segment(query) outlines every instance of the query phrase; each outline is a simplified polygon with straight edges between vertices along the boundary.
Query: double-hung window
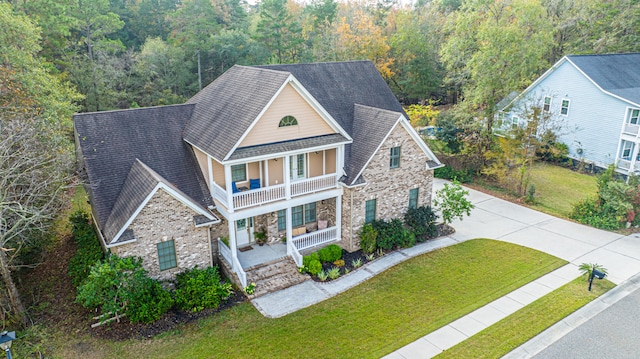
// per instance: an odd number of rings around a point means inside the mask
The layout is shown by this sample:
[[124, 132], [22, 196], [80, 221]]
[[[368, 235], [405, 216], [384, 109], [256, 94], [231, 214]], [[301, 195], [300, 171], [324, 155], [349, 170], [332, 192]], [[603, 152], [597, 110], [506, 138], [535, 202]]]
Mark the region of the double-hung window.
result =
[[232, 181], [235, 182], [243, 182], [247, 180], [246, 171], [246, 164], [239, 164], [237, 165], [232, 165], [231, 167]]
[[624, 160], [630, 161], [632, 156], [633, 150], [633, 142], [623, 140], [621, 149], [621, 153], [620, 158]]
[[563, 99], [561, 105], [561, 115], [568, 115], [569, 108], [570, 102], [568, 99]]
[[640, 109], [630, 109], [629, 114], [629, 118], [628, 123], [633, 124], [639, 124], [640, 113]]
[[177, 264], [174, 240], [170, 240], [158, 243], [157, 244], [157, 251], [158, 255], [159, 265], [161, 271], [177, 267]]
[[544, 99], [543, 109], [545, 112], [549, 112], [550, 110], [551, 102], [552, 98], [549, 96], [545, 96]]
[[419, 190], [418, 188], [414, 188], [409, 191], [409, 209], [413, 209], [417, 208], [418, 204], [418, 198]]
[[390, 149], [390, 168], [398, 168], [400, 164], [400, 160], [401, 148], [399, 145], [398, 147], [394, 147]]
[[[294, 207], [291, 208], [292, 214], [292, 227], [299, 227], [305, 224], [317, 221], [316, 220], [316, 203], [312, 202], [307, 204]], [[280, 231], [286, 229], [286, 210], [278, 210], [278, 230]]]
[[375, 220], [376, 210], [376, 199], [374, 199], [366, 201], [365, 206], [365, 223], [370, 223], [374, 221]]

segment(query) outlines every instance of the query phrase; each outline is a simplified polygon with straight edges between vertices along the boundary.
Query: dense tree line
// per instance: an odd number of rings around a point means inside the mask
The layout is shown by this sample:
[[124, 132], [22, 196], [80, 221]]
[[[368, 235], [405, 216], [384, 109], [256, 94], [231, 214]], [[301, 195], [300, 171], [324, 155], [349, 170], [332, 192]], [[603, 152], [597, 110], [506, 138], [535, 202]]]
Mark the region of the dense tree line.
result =
[[374, 62], [399, 98], [405, 102], [414, 102], [432, 98], [444, 102], [455, 102], [465, 99], [467, 110], [479, 111], [489, 118], [496, 102], [512, 91], [521, 89], [551, 64], [566, 54], [640, 51], [640, 4], [634, 0], [468, 0], [421, 0], [411, 5], [400, 5], [397, 0], [361, 0], [346, 2], [319, 0], [301, 3], [290, 0], [263, 0], [251, 5], [242, 0], [31, 0], [14, 2], [15, 9], [33, 19], [43, 30], [42, 56], [55, 65], [60, 74], [67, 77], [85, 97], [81, 104], [83, 111], [90, 111], [178, 103], [189, 97], [235, 64], [287, 63], [368, 59]]

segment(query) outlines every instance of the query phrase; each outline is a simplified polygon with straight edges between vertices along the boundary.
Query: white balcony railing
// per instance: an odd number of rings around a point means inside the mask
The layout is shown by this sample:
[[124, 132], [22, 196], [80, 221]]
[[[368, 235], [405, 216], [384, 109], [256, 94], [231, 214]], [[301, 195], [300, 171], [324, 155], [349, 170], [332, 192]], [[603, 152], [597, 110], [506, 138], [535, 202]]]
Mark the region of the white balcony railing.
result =
[[279, 185], [271, 186], [252, 190], [244, 191], [233, 194], [233, 204], [235, 209], [239, 209], [271, 202], [283, 199], [285, 198], [285, 187], [284, 183]]
[[328, 228], [304, 234], [297, 236], [292, 239], [295, 248], [299, 251], [316, 246], [322, 244], [332, 242], [338, 240], [337, 233], [337, 227], [330, 227]]
[[304, 180], [293, 182], [291, 185], [291, 195], [295, 196], [307, 194], [331, 188], [337, 187], [338, 183], [337, 179], [335, 174], [328, 174], [330, 175], [319, 176]]
[[638, 134], [640, 129], [640, 125], [635, 124], [625, 123], [624, 125], [623, 132], [627, 134], [636, 135]]
[[[279, 185], [265, 187], [257, 189], [243, 191], [232, 194], [233, 209], [241, 209], [265, 204], [285, 199], [286, 197], [286, 191], [285, 184], [277, 184]], [[308, 194], [328, 189], [337, 188], [338, 184], [336, 174], [329, 174], [293, 182], [290, 184], [292, 197]], [[227, 208], [231, 209], [227, 200], [227, 192], [217, 184], [213, 183], [215, 199]]]

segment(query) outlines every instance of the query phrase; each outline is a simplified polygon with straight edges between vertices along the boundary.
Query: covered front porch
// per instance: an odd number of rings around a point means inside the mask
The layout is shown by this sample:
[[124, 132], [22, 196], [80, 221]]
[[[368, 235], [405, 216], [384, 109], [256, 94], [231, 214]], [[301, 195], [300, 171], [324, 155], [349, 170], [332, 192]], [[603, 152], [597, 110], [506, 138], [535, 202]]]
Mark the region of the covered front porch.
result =
[[[302, 266], [302, 258], [301, 251], [328, 243], [340, 240], [341, 226], [341, 194], [339, 196], [320, 200], [239, 219], [228, 221], [229, 236], [224, 239], [218, 238], [218, 251], [237, 275], [242, 286], [247, 286], [247, 269], [285, 257], [291, 257], [297, 266]], [[262, 241], [268, 242], [261, 246], [257, 243]]]

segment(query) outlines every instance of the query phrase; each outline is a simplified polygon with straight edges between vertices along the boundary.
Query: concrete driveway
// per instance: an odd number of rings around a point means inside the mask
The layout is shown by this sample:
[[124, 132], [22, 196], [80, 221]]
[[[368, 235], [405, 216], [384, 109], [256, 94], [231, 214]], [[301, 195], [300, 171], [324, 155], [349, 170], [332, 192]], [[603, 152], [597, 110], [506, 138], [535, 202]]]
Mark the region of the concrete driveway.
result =
[[[596, 229], [552, 216], [467, 188], [470, 193], [469, 198], [475, 206], [470, 216], [460, 221], [455, 220], [452, 225], [457, 231], [452, 237], [459, 241], [483, 237], [513, 243], [545, 252], [568, 261], [577, 267], [583, 263], [597, 263], [605, 267], [609, 272], [608, 279], [618, 285], [640, 272], [640, 236], [636, 234], [628, 236]], [[434, 191], [442, 188], [446, 180], [434, 179]]]

